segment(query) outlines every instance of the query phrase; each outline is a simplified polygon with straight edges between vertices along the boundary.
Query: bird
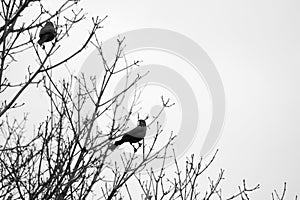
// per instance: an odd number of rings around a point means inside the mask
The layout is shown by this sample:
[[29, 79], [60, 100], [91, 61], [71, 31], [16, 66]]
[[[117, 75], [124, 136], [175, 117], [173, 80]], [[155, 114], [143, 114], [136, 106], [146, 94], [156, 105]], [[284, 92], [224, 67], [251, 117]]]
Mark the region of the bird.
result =
[[56, 37], [57, 34], [53, 24], [53, 23], [49, 21], [47, 22], [46, 22], [45, 26], [41, 29], [39, 34], [40, 40], [39, 38], [38, 43], [44, 50], [44, 46], [43, 43], [48, 42], [52, 40]]
[[[136, 152], [141, 145], [139, 142], [145, 138], [147, 128], [145, 118], [144, 120], [140, 119], [139, 118], [137, 127], [136, 127], [123, 135], [121, 139], [122, 140], [117, 141], [113, 144], [110, 147], [111, 150], [115, 149], [118, 146], [126, 142], [129, 142], [134, 149], [134, 152]], [[139, 145], [139, 147], [137, 148], [136, 149], [134, 145], [133, 147], [133, 143], [138, 143]]]

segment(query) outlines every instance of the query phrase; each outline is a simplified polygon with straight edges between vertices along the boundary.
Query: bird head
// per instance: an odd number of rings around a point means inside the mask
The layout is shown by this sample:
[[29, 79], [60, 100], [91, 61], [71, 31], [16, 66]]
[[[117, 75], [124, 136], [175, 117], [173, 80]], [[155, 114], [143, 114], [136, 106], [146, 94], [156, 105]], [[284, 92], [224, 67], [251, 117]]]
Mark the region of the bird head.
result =
[[51, 21], [47, 21], [45, 25], [46, 26], [50, 26], [54, 27], [53, 23]]
[[138, 120], [138, 126], [145, 127], [146, 125], [146, 121], [144, 120]]

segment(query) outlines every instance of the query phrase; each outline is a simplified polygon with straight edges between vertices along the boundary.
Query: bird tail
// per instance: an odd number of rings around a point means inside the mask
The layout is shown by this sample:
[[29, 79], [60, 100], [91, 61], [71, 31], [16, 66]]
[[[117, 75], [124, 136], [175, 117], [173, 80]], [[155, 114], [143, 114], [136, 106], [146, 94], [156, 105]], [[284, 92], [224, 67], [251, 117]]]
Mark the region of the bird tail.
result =
[[121, 140], [115, 142], [114, 145], [117, 146], [118, 146], [124, 143], [124, 142], [121, 138]]
[[108, 145], [108, 149], [112, 151], [115, 150], [116, 147], [124, 143], [124, 141], [122, 140], [118, 141], [116, 141], [113, 145], [112, 143]]
[[40, 46], [45, 42], [41, 39], [39, 39], [38, 42], [38, 43]]
[[110, 144], [108, 147], [109, 150], [113, 151], [117, 146], [113, 144]]
[[42, 37], [38, 40], [38, 43], [41, 47], [43, 44], [44, 43], [48, 40], [48, 35], [46, 35]]

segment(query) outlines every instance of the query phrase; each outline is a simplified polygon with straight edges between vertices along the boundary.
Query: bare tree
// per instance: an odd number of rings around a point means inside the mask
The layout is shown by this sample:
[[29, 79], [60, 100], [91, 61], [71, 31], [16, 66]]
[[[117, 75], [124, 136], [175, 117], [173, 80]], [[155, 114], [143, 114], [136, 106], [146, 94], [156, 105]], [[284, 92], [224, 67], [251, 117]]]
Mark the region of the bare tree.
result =
[[[85, 15], [81, 9], [75, 8], [78, 1], [62, 1], [55, 11], [51, 12], [45, 8], [42, 1], [31, 0], [17, 1], [10, 0], [8, 1], [1, 1], [1, 15], [2, 21], [0, 29], [1, 60], [0, 69], [0, 94], [5, 95], [5, 93], [16, 93], [8, 99], [1, 98], [0, 113], [1, 118], [10, 109], [20, 107], [22, 104], [17, 103], [17, 100], [24, 91], [27, 88], [31, 85], [36, 85], [40, 83], [49, 71], [67, 62], [86, 48], [89, 42], [96, 32], [96, 31], [102, 27], [100, 25], [105, 18], [102, 19], [98, 18], [93, 19], [93, 25], [90, 32], [87, 36], [86, 40], [81, 42], [84, 44], [76, 50], [55, 63], [50, 65], [48, 64], [50, 57], [55, 59], [55, 56], [60, 54], [60, 42], [69, 35], [71, 28], [85, 19]], [[5, 72], [14, 67], [14, 63], [17, 62], [17, 56], [27, 51], [32, 51], [36, 53], [38, 60], [35, 65], [33, 61], [29, 66], [23, 66], [28, 68], [28, 72], [25, 76], [24, 80], [20, 80], [16, 82], [12, 82]], [[39, 51], [35, 44], [38, 31], [47, 21], [53, 21], [56, 25], [57, 36], [48, 50], [44, 52]], [[30, 14], [31, 20], [25, 19], [29, 12]]]
[[[175, 164], [176, 167], [175, 176], [166, 175], [165, 164], [165, 159], [159, 171], [160, 172], [155, 172], [151, 169], [148, 173], [148, 178], [141, 179], [141, 175], [135, 176], [144, 194], [145, 199], [185, 199], [200, 199], [207, 200], [212, 199], [217, 196], [219, 200], [228, 199], [234, 199], [238, 197], [244, 199], [248, 199], [248, 194], [253, 191], [259, 189], [260, 185], [250, 188], [247, 187], [244, 179], [242, 187], [238, 187], [239, 191], [237, 194], [235, 194], [228, 198], [224, 198], [222, 195], [221, 182], [224, 178], [224, 171], [225, 170], [221, 169], [218, 177], [214, 180], [208, 177], [209, 183], [209, 190], [205, 190], [203, 185], [201, 189], [198, 184], [199, 179], [212, 163], [216, 156], [217, 150], [211, 159], [207, 164], [203, 164], [202, 158], [198, 161], [195, 160], [194, 155], [191, 155], [191, 157], [186, 159], [185, 169], [183, 171], [179, 166], [177, 161], [178, 160], [174, 159]], [[174, 154], [174, 158], [175, 158], [175, 153]]]
[[[128, 89], [136, 86], [137, 82], [147, 74], [137, 75], [132, 82], [127, 83], [123, 91], [108, 99], [104, 97], [112, 77], [116, 74], [126, 72], [129, 78], [128, 70], [134, 66], [138, 66], [139, 61], [135, 61], [120, 69], [116, 68], [119, 59], [123, 57], [124, 44], [124, 38], [117, 41], [117, 48], [114, 62], [109, 66], [104, 56], [101, 45], [95, 35], [105, 17], [92, 19], [93, 26], [82, 46], [69, 55], [55, 63], [48, 61], [60, 52], [60, 43], [72, 32], [72, 28], [81, 21], [85, 19], [85, 15], [77, 6], [78, 1], [64, 1], [53, 14], [39, 1], [2, 1], [2, 9], [1, 16], [4, 23], [1, 27], [1, 56], [0, 93], [4, 96], [5, 92], [16, 91], [10, 99], [2, 100], [0, 109], [1, 125], [1, 132], [5, 140], [0, 149], [0, 197], [4, 199], [85, 199], [90, 194], [95, 183], [103, 180], [101, 174], [104, 168], [111, 168], [106, 162], [106, 158], [109, 154], [107, 146], [113, 140], [121, 136], [123, 132], [127, 130], [127, 124], [131, 116], [138, 97], [132, 104], [130, 112], [118, 119], [116, 113], [121, 106], [125, 94]], [[23, 106], [17, 103], [20, 96], [30, 85], [43, 86], [50, 102], [50, 109], [48, 117], [40, 123], [33, 138], [28, 142], [24, 142], [24, 134], [26, 126], [27, 116], [20, 120], [9, 120], [9, 111]], [[97, 80], [92, 77], [85, 77], [84, 74], [77, 77], [71, 74], [69, 80], [63, 80], [57, 83], [52, 76], [54, 70], [74, 57], [87, 47], [94, 35], [96, 40], [92, 44], [97, 48], [102, 59], [105, 72], [103, 76], [101, 86], [97, 86]], [[143, 146], [144, 154], [143, 159], [138, 164], [134, 161], [137, 155], [120, 155], [125, 162], [124, 166], [125, 170], [121, 171], [117, 167], [110, 170], [116, 175], [111, 187], [106, 186], [102, 196], [112, 199], [129, 178], [154, 159], [160, 156], [160, 151], [152, 152], [157, 136], [162, 131], [158, 128], [154, 141], [149, 147]], [[27, 51], [35, 52], [36, 59], [36, 66], [28, 65], [28, 72], [25, 79], [16, 83], [12, 83], [6, 73], [17, 61], [16, 57]], [[36, 44], [38, 30], [48, 21], [54, 21], [57, 34], [51, 44], [47, 45], [47, 49], [42, 52]], [[112, 122], [108, 133], [104, 134], [99, 128], [95, 127], [95, 121], [105, 115], [111, 115]], [[31, 22], [22, 21], [23, 13], [33, 7], [38, 12]], [[82, 109], [88, 101], [92, 102], [92, 114], [83, 116]], [[163, 109], [173, 105], [162, 99]], [[174, 136], [171, 136], [169, 141], [162, 149], [167, 148]], [[73, 92], [73, 86], [79, 87]]]
[[[284, 200], [286, 193], [287, 188], [287, 184], [288, 183], [284, 182], [283, 190], [281, 196], [275, 188], [274, 192], [272, 194], [272, 200]], [[297, 194], [295, 197], [295, 200], [299, 199], [298, 198]]]
[[[175, 136], [171, 133], [165, 145], [158, 147], [157, 142], [162, 134], [166, 134], [157, 120], [159, 116], [151, 116], [151, 124], [156, 124], [156, 133], [153, 137], [151, 142], [143, 145], [135, 152], [127, 154], [122, 152], [119, 156], [120, 162], [113, 161], [109, 159], [113, 152], [108, 147], [116, 139], [120, 137], [128, 130], [130, 118], [138, 114], [136, 109], [141, 93], [136, 89], [140, 79], [149, 73], [133, 74], [131, 69], [139, 66], [140, 61], [135, 61], [128, 63], [124, 54], [124, 38], [119, 38], [116, 42], [117, 46], [113, 63], [108, 62], [96, 34], [106, 16], [101, 19], [97, 17], [92, 19], [91, 29], [79, 47], [61, 59], [60, 54], [62, 50], [61, 43], [71, 34], [74, 27], [86, 20], [86, 15], [78, 5], [79, 1], [65, 0], [52, 12], [44, 5], [44, 1], [28, 0], [3, 0], [1, 4], [0, 42], [1, 46], [0, 87], [0, 128], [1, 134], [4, 139], [0, 144], [0, 199], [86, 199], [94, 196], [98, 199], [136, 199], [131, 192], [129, 181], [137, 180], [142, 193], [142, 199], [199, 199], [201, 194], [197, 182], [199, 178], [212, 163], [216, 155], [204, 166], [202, 159], [197, 163], [193, 155], [187, 161], [184, 175], [177, 162], [175, 152], [173, 156], [176, 167], [175, 177], [171, 179], [165, 176], [166, 171], [165, 162], [167, 158], [166, 152], [171, 146]], [[18, 101], [26, 89], [33, 85], [43, 88], [50, 103], [49, 114], [41, 122], [34, 131], [33, 137], [25, 139], [27, 115], [20, 119], [11, 119], [10, 114], [13, 109], [21, 109], [23, 104]], [[53, 77], [56, 69], [81, 53], [89, 44], [98, 50], [104, 71], [100, 80], [93, 77], [87, 77], [83, 74], [76, 76], [70, 73], [68, 78], [56, 82]], [[24, 80], [13, 81], [7, 72], [19, 61], [17, 56], [26, 52], [31, 52], [34, 56], [24, 75]], [[36, 44], [39, 31], [47, 21], [53, 22], [57, 34], [52, 42], [48, 43], [44, 51]], [[218, 176], [215, 180], [209, 178], [209, 190], [204, 193], [201, 198], [207, 200], [217, 197], [223, 199], [220, 183], [223, 179], [224, 170], [221, 170]], [[111, 96], [106, 96], [113, 77], [121, 73], [126, 76], [126, 82], [122, 90]], [[162, 166], [159, 172], [147, 171], [148, 175], [147, 181], [140, 178], [141, 172], [155, 159], [162, 159]], [[248, 189], [244, 180], [237, 194], [225, 199], [234, 199], [238, 197], [245, 199], [249, 199], [248, 193], [258, 189], [259, 185]], [[130, 89], [134, 90], [134, 98], [131, 104], [129, 111], [121, 116], [117, 114], [123, 107], [124, 99]], [[174, 105], [170, 100], [161, 96], [162, 111]], [[98, 126], [96, 121], [102, 118], [108, 118], [109, 122], [105, 125]], [[276, 190], [272, 198], [284, 199], [286, 184], [281, 197]], [[26, 19], [26, 13], [35, 14], [30, 20]], [[88, 104], [90, 109], [88, 115], [84, 110]], [[119, 68], [120, 60], [126, 63]]]

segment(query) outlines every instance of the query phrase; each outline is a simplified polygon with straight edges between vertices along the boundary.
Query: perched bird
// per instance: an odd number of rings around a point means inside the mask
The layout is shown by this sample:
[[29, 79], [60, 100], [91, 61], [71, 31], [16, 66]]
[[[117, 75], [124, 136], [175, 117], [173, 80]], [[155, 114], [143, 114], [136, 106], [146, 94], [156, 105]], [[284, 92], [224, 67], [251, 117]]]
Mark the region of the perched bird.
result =
[[53, 23], [49, 21], [47, 22], [46, 22], [45, 26], [41, 29], [39, 35], [40, 39], [38, 40], [38, 44], [43, 47], [44, 50], [44, 48], [43, 43], [48, 42], [52, 40], [56, 37], [57, 34], [53, 24]]
[[[138, 150], [133, 145], [133, 143], [137, 143], [144, 139], [144, 138], [146, 134], [147, 127], [146, 126], [146, 121], [144, 120], [138, 120], [138, 124], [137, 127], [126, 133], [122, 136], [121, 140], [115, 142], [110, 148], [112, 150], [118, 146], [126, 142], [128, 142], [132, 145], [134, 149], [134, 153], [135, 152]], [[140, 142], [139, 144], [139, 148], [141, 146]]]

